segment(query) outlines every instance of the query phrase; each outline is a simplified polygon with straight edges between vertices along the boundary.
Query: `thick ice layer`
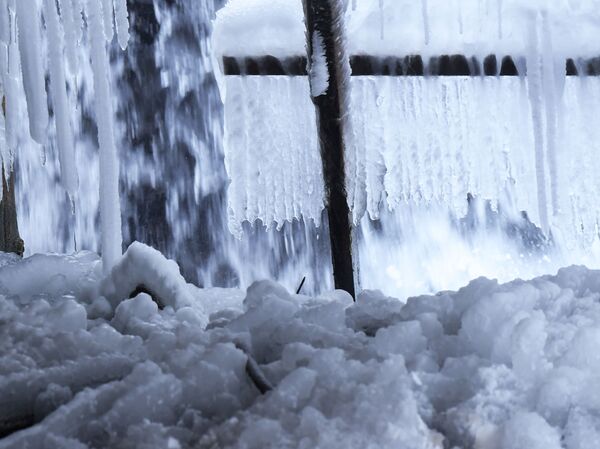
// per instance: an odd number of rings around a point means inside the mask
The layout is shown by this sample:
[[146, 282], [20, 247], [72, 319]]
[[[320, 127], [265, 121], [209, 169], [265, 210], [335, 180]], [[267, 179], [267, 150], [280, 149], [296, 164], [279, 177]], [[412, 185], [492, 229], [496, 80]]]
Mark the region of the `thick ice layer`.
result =
[[[596, 180], [597, 126], [587, 118], [593, 115], [593, 104], [600, 104], [600, 79], [570, 77], [565, 80], [564, 97], [544, 98], [544, 83], [555, 83], [533, 73], [526, 79], [515, 77], [473, 77], [353, 77], [351, 90], [352, 134], [348, 149], [353, 197], [349, 199], [359, 220], [366, 206], [371, 218], [377, 218], [384, 207], [395, 209], [405, 204], [436, 204], [461, 218], [466, 213], [468, 194], [492, 201], [513, 212], [525, 211], [533, 222], [547, 229], [549, 224], [562, 243], [573, 244], [582, 238], [588, 245], [593, 241], [598, 211], [596, 199], [600, 193]], [[267, 224], [297, 217], [301, 214], [314, 219], [322, 206], [319, 156], [316, 147], [316, 125], [312, 122], [313, 110], [309, 102], [308, 81], [303, 78], [264, 77], [227, 77], [225, 154], [231, 182], [229, 194], [233, 222], [261, 220]], [[563, 125], [553, 128], [545, 123], [558, 114]], [[560, 196], [545, 193], [547, 181], [552, 179], [552, 192], [567, 192]]]
[[274, 223], [280, 226], [285, 222], [302, 217], [320, 222], [323, 205], [323, 187], [321, 163], [317, 142], [315, 113], [310, 98], [308, 78], [256, 77], [228, 77], [225, 108], [226, 125], [225, 148], [225, 164], [231, 179], [229, 190], [230, 230], [239, 234], [243, 220], [253, 222], [260, 219], [267, 227]]
[[[38, 256], [35, 263], [0, 257], [0, 279], [13, 279], [10, 295], [0, 296], [0, 362], [0, 432], [12, 434], [0, 440], [0, 448], [47, 447], [159, 447], [182, 448], [203, 447], [262, 448], [303, 447], [352, 448], [357, 447], [439, 449], [444, 447], [577, 449], [595, 447], [600, 435], [597, 416], [600, 360], [594, 355], [600, 340], [600, 272], [578, 267], [563, 269], [557, 275], [502, 285], [481, 277], [459, 291], [412, 298], [405, 304], [372, 291], [364, 292], [355, 304], [344, 292], [332, 292], [318, 299], [294, 295], [270, 281], [258, 282], [246, 291], [190, 289], [194, 303], [177, 311], [169, 307], [162, 310], [144, 292], [133, 299], [123, 298], [114, 312], [101, 296], [88, 295], [101, 281], [101, 276], [81, 277], [80, 273], [98, 272], [99, 257]], [[274, 389], [261, 395], [246, 368], [250, 356]], [[57, 263], [65, 277], [55, 279], [55, 291], [46, 290], [45, 273], [53, 271]], [[207, 328], [198, 321], [198, 310], [212, 310]]]

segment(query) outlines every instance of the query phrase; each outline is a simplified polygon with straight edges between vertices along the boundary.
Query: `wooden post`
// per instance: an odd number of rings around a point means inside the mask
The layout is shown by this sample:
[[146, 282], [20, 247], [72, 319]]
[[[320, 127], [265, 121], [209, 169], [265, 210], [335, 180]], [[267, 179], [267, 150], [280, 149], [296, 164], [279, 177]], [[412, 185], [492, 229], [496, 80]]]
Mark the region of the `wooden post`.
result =
[[[8, 181], [6, 174], [4, 164], [2, 164], [2, 199], [0, 202], [0, 251], [14, 253], [23, 257], [24, 249], [24, 243], [19, 234], [16, 208], [15, 193], [14, 172], [8, 173]], [[6, 104], [4, 96], [2, 99], [2, 114], [6, 116]]]
[[[353, 230], [346, 192], [343, 120], [347, 119], [344, 102], [348, 94], [349, 61], [344, 49], [342, 22], [343, 16], [342, 2], [338, 0], [303, 0], [307, 33], [307, 52], [313, 102], [316, 108], [317, 124], [323, 171], [331, 247], [334, 282], [335, 288], [345, 290], [355, 298], [356, 289], [353, 256]], [[323, 84], [324, 67], [316, 67], [314, 62], [324, 58], [319, 64], [325, 64], [329, 82], [324, 92], [316, 92], [312, 84], [315, 80], [315, 70], [320, 72], [319, 84]], [[314, 48], [315, 44], [323, 48]], [[347, 67], [348, 73], [344, 73]]]

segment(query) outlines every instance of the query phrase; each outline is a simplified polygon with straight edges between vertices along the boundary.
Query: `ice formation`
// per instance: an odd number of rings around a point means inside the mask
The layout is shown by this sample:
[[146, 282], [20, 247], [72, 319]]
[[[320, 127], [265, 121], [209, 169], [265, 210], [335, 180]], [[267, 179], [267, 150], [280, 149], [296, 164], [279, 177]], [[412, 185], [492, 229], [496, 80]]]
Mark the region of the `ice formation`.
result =
[[[4, 165], [13, 167], [12, 156], [17, 153], [17, 148], [29, 146], [28, 139], [20, 127], [21, 107], [26, 106], [28, 113], [29, 135], [38, 143], [46, 145], [52, 132], [48, 127], [48, 103], [45, 82], [46, 66], [50, 77], [49, 85], [60, 164], [61, 181], [73, 204], [78, 192], [78, 177], [74, 135], [71, 111], [76, 107], [73, 93], [77, 86], [76, 77], [78, 70], [78, 47], [82, 34], [82, 11], [86, 16], [90, 40], [100, 151], [100, 172], [99, 177], [101, 205], [102, 251], [107, 271], [121, 254], [121, 229], [118, 187], [118, 161], [115, 141], [108, 55], [106, 45], [113, 37], [113, 0], [95, 1], [64, 0], [60, 1], [11, 0], [0, 6], [3, 33], [0, 40], [2, 95], [6, 98], [5, 143], [1, 149]], [[126, 2], [118, 1], [116, 5], [116, 19], [119, 42], [124, 49], [129, 38]], [[21, 91], [25, 92], [26, 104], [22, 105], [18, 98]]]
[[[496, 54], [511, 54], [519, 66], [521, 77], [353, 77], [349, 110], [351, 130], [347, 132], [348, 198], [357, 224], [366, 210], [372, 219], [378, 219], [383, 208], [395, 209], [403, 204], [438, 205], [460, 218], [466, 213], [468, 195], [489, 200], [516, 215], [523, 211], [547, 234], [572, 247], [578, 240], [590, 245], [597, 233], [598, 209], [595, 202], [600, 192], [594, 180], [596, 144], [596, 128], [589, 105], [597, 103], [599, 84], [596, 77], [566, 77], [566, 58], [594, 55], [591, 44], [579, 46], [579, 38], [565, 41], [578, 14], [589, 13], [587, 3], [572, 8], [497, 2], [495, 7], [461, 5], [461, 32], [442, 27], [440, 10], [456, 7], [423, 0], [424, 46], [401, 24], [408, 20], [397, 14], [412, 16], [416, 9], [401, 2], [381, 5], [395, 20], [395, 30], [374, 40], [372, 32], [355, 32], [368, 25], [375, 12], [362, 4], [354, 11], [348, 8], [349, 51], [386, 56], [416, 54], [473, 53], [482, 61], [489, 42], [498, 43]], [[225, 148], [232, 185], [230, 195], [233, 229], [245, 220], [259, 219], [266, 224], [298, 217], [295, 197], [284, 192], [278, 200], [284, 203], [275, 210], [267, 197], [293, 181], [286, 176], [282, 185], [280, 173], [268, 170], [261, 174], [261, 184], [250, 196], [237, 188], [245, 155], [261, 152], [278, 166], [296, 166], [295, 159], [306, 153], [316, 154], [313, 126], [304, 100], [284, 93], [291, 88], [299, 92], [308, 81], [293, 78], [227, 77], [226, 110], [246, 111], [243, 115], [227, 115]], [[232, 11], [246, 15], [246, 27], [252, 31], [255, 12], [234, 1], [229, 11], [219, 16], [215, 38], [219, 54], [236, 55], [279, 54], [276, 44], [278, 29], [234, 50], [231, 45], [240, 42], [237, 34], [227, 35], [236, 25]], [[280, 124], [269, 120], [269, 127], [293, 128], [307, 119], [308, 133], [270, 133], [250, 119], [267, 111], [279, 117]], [[302, 27], [301, 11], [291, 4], [286, 12], [289, 21], [296, 17], [296, 26], [285, 33], [292, 43], [286, 57], [302, 52], [293, 45]], [[509, 15], [510, 23], [500, 21], [491, 35], [479, 36], [477, 46], [466, 43], [474, 28]], [[310, 205], [305, 216], [312, 217], [324, 201], [315, 194], [300, 207]], [[430, 36], [448, 35], [449, 43], [429, 42]], [[309, 172], [318, 173], [319, 160], [313, 157]], [[581, 26], [585, 35], [597, 31], [587, 22]], [[310, 72], [313, 90], [322, 83]], [[292, 175], [304, 180], [304, 172], [298, 169]], [[233, 139], [229, 135], [245, 136], [245, 140]], [[398, 41], [414, 46], [397, 47]], [[514, 37], [524, 37], [525, 45]]]
[[[24, 260], [4, 255], [0, 257], [0, 336], [0, 428], [2, 449], [30, 447], [160, 447], [185, 449], [195, 447], [269, 448], [296, 447], [352, 448], [357, 447], [439, 449], [444, 447], [578, 449], [595, 447], [600, 436], [597, 416], [600, 360], [594, 356], [600, 337], [600, 272], [574, 266], [529, 282], [517, 281], [502, 285], [481, 277], [458, 291], [410, 299], [406, 304], [373, 291], [365, 291], [354, 305], [347, 293], [336, 291], [321, 297], [295, 296], [271, 281], [257, 282], [246, 291], [222, 289], [200, 290], [188, 284], [191, 305], [177, 309], [167, 306], [162, 311], [146, 292], [131, 298], [124, 292], [113, 304], [98, 293], [104, 278], [98, 257], [88, 252], [73, 256], [39, 255]], [[138, 245], [131, 250], [169, 278], [170, 264]], [[263, 395], [248, 374], [250, 359], [274, 388]], [[130, 253], [117, 266], [124, 276], [136, 263]], [[112, 274], [112, 281], [128, 292], [128, 278]]]

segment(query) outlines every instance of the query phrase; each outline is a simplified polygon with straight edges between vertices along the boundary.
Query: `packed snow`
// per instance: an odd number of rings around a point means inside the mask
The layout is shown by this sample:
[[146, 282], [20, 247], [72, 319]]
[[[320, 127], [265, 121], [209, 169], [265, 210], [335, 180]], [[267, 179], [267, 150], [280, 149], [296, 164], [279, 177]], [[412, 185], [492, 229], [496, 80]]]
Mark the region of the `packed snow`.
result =
[[[202, 289], [181, 282], [175, 266], [153, 250], [136, 243], [105, 279], [99, 257], [92, 253], [79, 253], [72, 256], [38, 255], [23, 260], [3, 254], [0, 271], [1, 372], [0, 383], [0, 448], [134, 448], [146, 447], [333, 448], [431, 448], [456, 447], [488, 449], [539, 448], [589, 449], [596, 446], [600, 437], [599, 358], [594, 356], [600, 337], [600, 272], [574, 266], [529, 282], [517, 281], [502, 285], [481, 277], [458, 291], [398, 301], [375, 291], [363, 291], [355, 304], [346, 293], [337, 290], [316, 298], [293, 294], [271, 281], [256, 282], [248, 290]], [[160, 308], [155, 300], [169, 296], [151, 289], [132, 295], [135, 282], [149, 285], [158, 276], [163, 284], [180, 285], [172, 291], [179, 305]], [[108, 298], [101, 294], [107, 281], [121, 293]], [[273, 389], [258, 390], [260, 376]]]

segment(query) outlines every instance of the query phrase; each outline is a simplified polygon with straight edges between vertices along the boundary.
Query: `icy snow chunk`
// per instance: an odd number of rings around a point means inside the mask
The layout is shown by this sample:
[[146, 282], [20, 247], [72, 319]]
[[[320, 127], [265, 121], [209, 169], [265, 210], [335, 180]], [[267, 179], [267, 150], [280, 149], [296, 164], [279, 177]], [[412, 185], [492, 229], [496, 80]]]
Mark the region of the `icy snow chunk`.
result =
[[385, 328], [379, 329], [376, 334], [374, 343], [377, 351], [381, 356], [385, 356], [389, 354], [401, 354], [409, 362], [413, 360], [418, 354], [423, 352], [427, 347], [427, 340], [423, 335], [420, 323], [417, 321], [405, 321]]
[[286, 408], [297, 409], [303, 406], [305, 402], [310, 396], [317, 382], [317, 373], [311, 369], [300, 367], [284, 378], [278, 385], [275, 393]]
[[597, 373], [600, 371], [600, 354], [595, 349], [600, 343], [600, 328], [595, 327], [586, 327], [578, 330], [575, 336], [571, 342], [568, 350], [561, 360], [561, 364], [570, 366], [584, 370]]
[[114, 267], [109, 275], [102, 281], [101, 292], [111, 303], [114, 308], [123, 300], [127, 298], [139, 287], [148, 290], [161, 307], [170, 306], [176, 309], [194, 304], [194, 299], [176, 263], [168, 259], [158, 251], [139, 242], [133, 242], [120, 260]]
[[541, 312], [536, 312], [532, 316], [521, 321], [516, 326], [512, 335], [512, 362], [513, 368], [517, 375], [526, 380], [533, 380], [536, 375], [544, 374], [546, 370], [550, 367], [545, 357], [544, 350], [547, 339], [545, 315]]
[[348, 326], [356, 331], [364, 331], [365, 333], [375, 335], [378, 329], [389, 325], [399, 320], [399, 315], [403, 305], [398, 300], [386, 297], [379, 291], [372, 291], [366, 290], [360, 293], [355, 304], [346, 310], [346, 322]]
[[37, 420], [41, 421], [45, 417], [58, 408], [72, 399], [73, 394], [69, 387], [59, 385], [52, 383], [43, 392], [38, 395], [35, 401], [34, 412]]
[[595, 447], [599, 447], [600, 443], [600, 422], [599, 417], [584, 412], [577, 408], [573, 408], [570, 412], [568, 422], [565, 428], [565, 442], [568, 449], [585, 449]]
[[504, 427], [501, 449], [521, 449], [525, 448], [534, 449], [562, 449], [561, 442], [560, 433], [546, 422], [542, 417], [535, 413], [520, 412], [514, 415]]
[[112, 323], [114, 327], [124, 333], [131, 332], [130, 324], [133, 320], [135, 327], [135, 322], [143, 322], [150, 321], [158, 312], [158, 306], [149, 295], [142, 293], [133, 298], [125, 300], [119, 303], [115, 311], [115, 315]]
[[46, 294], [54, 296], [59, 296], [72, 294], [80, 299], [86, 299], [90, 297], [99, 279], [98, 267], [99, 259], [96, 254], [89, 252], [81, 252], [76, 254], [68, 256], [37, 254], [27, 258], [17, 264], [10, 264], [0, 268], [0, 292], [7, 295], [17, 295], [23, 297], [27, 297], [39, 294]]
[[74, 332], [80, 329], [86, 329], [87, 323], [87, 314], [84, 307], [73, 299], [67, 299], [67, 300], [59, 304], [58, 307], [53, 308], [47, 313], [46, 317], [48, 325], [58, 330], [65, 332]]

